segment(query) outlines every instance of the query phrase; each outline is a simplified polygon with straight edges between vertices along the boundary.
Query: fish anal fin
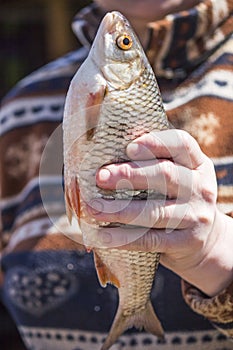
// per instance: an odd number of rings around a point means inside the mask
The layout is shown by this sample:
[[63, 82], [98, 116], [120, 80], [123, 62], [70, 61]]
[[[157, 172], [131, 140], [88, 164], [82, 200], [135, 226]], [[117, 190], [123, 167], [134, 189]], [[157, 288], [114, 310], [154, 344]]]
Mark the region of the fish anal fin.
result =
[[111, 283], [112, 284], [118, 288], [120, 287], [120, 283], [118, 279], [110, 270], [102, 260], [98, 254], [94, 251], [94, 253], [95, 265], [99, 281], [102, 287], [106, 287], [107, 283]]
[[121, 307], [119, 306], [113, 323], [109, 333], [102, 346], [100, 350], [107, 350], [114, 344], [121, 334], [122, 334], [128, 329], [134, 327], [140, 329], [144, 328], [148, 332], [156, 336], [163, 341], [164, 337], [164, 332], [161, 324], [159, 320], [154, 311], [151, 301], [148, 302], [144, 310], [140, 310], [129, 315], [124, 315]]

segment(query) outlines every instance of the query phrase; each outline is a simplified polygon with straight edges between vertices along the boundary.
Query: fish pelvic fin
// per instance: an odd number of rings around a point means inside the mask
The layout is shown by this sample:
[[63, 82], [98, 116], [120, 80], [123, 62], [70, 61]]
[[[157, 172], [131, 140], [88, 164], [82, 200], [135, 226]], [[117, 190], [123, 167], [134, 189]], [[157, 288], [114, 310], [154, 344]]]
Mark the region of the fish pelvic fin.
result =
[[97, 273], [99, 281], [102, 287], [106, 287], [107, 283], [108, 283], [112, 284], [118, 288], [120, 287], [120, 283], [118, 279], [110, 270], [102, 260], [98, 254], [94, 251], [95, 268], [96, 268]]
[[162, 326], [157, 316], [154, 311], [151, 301], [148, 301], [146, 307], [143, 311], [139, 311], [129, 315], [125, 316], [120, 308], [118, 310], [111, 328], [110, 331], [101, 348], [101, 350], [108, 350], [113, 345], [120, 335], [124, 333], [128, 329], [133, 327], [140, 329], [144, 328], [147, 332], [152, 334], [156, 336], [163, 341], [164, 337], [164, 331]]
[[66, 214], [68, 218], [69, 223], [71, 224], [72, 222], [72, 216], [73, 216], [71, 207], [69, 201], [68, 196], [67, 198], [67, 194], [65, 194], [65, 202]]

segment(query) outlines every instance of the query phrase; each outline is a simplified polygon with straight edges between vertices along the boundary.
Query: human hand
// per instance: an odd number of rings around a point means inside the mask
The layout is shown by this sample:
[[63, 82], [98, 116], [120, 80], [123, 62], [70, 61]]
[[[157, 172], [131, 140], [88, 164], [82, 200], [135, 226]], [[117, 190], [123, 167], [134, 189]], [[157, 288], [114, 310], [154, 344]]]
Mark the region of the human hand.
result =
[[126, 153], [133, 162], [118, 164], [113, 164], [106, 166], [98, 172], [96, 178], [98, 186], [106, 189], [125, 188], [158, 190], [166, 196], [166, 200], [136, 200], [130, 201], [120, 200], [110, 201], [99, 199], [89, 205], [96, 210], [90, 210], [91, 215], [100, 221], [115, 222], [146, 228], [140, 238], [134, 240], [132, 229], [106, 228], [99, 231], [99, 239], [106, 239], [114, 245], [130, 249], [162, 252], [160, 261], [163, 265], [172, 270], [186, 280], [195, 285], [208, 295], [214, 295], [230, 283], [232, 276], [233, 259], [232, 255], [233, 237], [229, 232], [233, 221], [219, 212], [216, 205], [217, 187], [214, 168], [212, 162], [200, 149], [196, 141], [186, 132], [173, 129], [144, 135], [129, 145]]

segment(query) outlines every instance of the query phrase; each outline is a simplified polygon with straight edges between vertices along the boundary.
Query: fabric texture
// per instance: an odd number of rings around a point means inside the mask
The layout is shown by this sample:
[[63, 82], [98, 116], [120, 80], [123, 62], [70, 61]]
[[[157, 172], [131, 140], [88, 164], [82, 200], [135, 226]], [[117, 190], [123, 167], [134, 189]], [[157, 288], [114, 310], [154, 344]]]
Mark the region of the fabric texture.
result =
[[[1, 200], [2, 294], [2, 299], [13, 317], [28, 349], [67, 350], [99, 349], [113, 319], [117, 305], [117, 292], [113, 287], [101, 288], [97, 280], [92, 254], [85, 251], [74, 234], [70, 234], [57, 222], [65, 212], [62, 173], [62, 132], [61, 127], [65, 96], [71, 79], [87, 55], [103, 14], [94, 4], [82, 10], [73, 20], [73, 29], [83, 47], [64, 56], [38, 70], [18, 83], [3, 100], [0, 115], [0, 186]], [[206, 0], [190, 10], [168, 16], [162, 20], [148, 24], [149, 40], [145, 51], [156, 74], [169, 120], [174, 127], [187, 130], [199, 143], [203, 151], [212, 159], [215, 166], [218, 185], [218, 207], [225, 213], [233, 213], [233, 151], [232, 147], [233, 125], [233, 20], [232, 16], [233, 0]], [[182, 281], [182, 293], [180, 279], [160, 265], [152, 291], [152, 302], [166, 332], [165, 343], [160, 343], [154, 336], [132, 329], [123, 335], [111, 349], [174, 349], [232, 350], [233, 322], [232, 285], [213, 298], [208, 298], [195, 288]]]
[[183, 282], [183, 291], [184, 297], [186, 301], [192, 308], [196, 312], [203, 315], [213, 322], [215, 326], [221, 330], [221, 332], [232, 338], [233, 337], [232, 322], [232, 317], [233, 295], [233, 284], [232, 284], [217, 296], [210, 298], [207, 297], [200, 291], [187, 283]]

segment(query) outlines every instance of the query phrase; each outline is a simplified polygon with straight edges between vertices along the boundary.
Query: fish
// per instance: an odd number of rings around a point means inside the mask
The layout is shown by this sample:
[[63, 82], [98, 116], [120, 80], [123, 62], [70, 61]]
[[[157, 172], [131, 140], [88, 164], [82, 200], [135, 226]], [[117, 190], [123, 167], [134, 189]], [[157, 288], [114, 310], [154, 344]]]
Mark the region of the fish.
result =
[[138, 38], [127, 19], [120, 12], [114, 11], [106, 14], [102, 20], [87, 57], [73, 77], [68, 90], [65, 103], [63, 123], [64, 166], [65, 199], [67, 216], [71, 222], [73, 217], [78, 220], [83, 239], [83, 243], [88, 251], [93, 251], [96, 270], [100, 284], [104, 287], [109, 283], [117, 287], [119, 294], [118, 309], [109, 332], [100, 350], [107, 350], [115, 343], [119, 336], [129, 328], [134, 327], [142, 329], [161, 338], [165, 337], [162, 325], [155, 312], [150, 299], [151, 290], [159, 262], [160, 253], [129, 250], [123, 247], [109, 245], [98, 241], [98, 231], [109, 227], [118, 229], [131, 228], [132, 232], [140, 232], [145, 230], [132, 224], [111, 223], [98, 221], [98, 215], [94, 217], [90, 214], [90, 204], [93, 200], [98, 202], [100, 198], [107, 201], [122, 200], [145, 200], [149, 198], [158, 198], [159, 194], [153, 190], [138, 191], [131, 188], [108, 190], [99, 188], [96, 183], [96, 171], [107, 164], [129, 162], [126, 152], [127, 145], [141, 135], [155, 131], [169, 129], [169, 124], [156, 78]]

